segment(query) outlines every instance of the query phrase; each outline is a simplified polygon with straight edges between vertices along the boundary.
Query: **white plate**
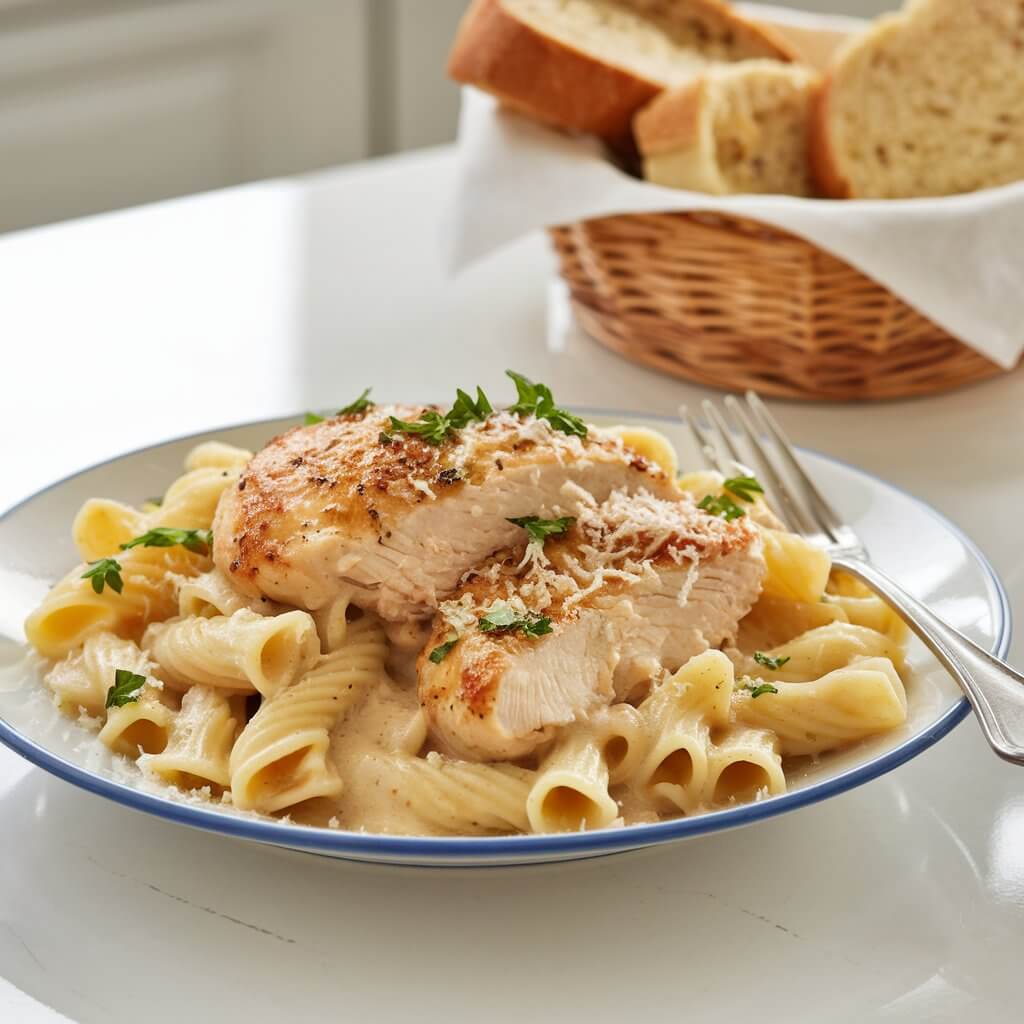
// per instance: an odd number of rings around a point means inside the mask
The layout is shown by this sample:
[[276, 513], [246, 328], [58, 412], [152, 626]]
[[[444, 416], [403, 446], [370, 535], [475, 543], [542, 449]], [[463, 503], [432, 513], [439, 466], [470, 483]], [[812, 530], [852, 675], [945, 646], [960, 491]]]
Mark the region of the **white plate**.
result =
[[[689, 838], [754, 822], [834, 796], [888, 772], [944, 737], [969, 711], [956, 686], [920, 644], [910, 651], [909, 718], [905, 727], [826, 760], [794, 781], [786, 795], [690, 818], [586, 833], [484, 838], [389, 837], [298, 826], [134, 788], [93, 736], [56, 712], [46, 698], [23, 648], [22, 621], [52, 583], [78, 560], [70, 536], [70, 522], [86, 498], [100, 495], [134, 503], [162, 490], [179, 471], [186, 452], [199, 441], [214, 438], [256, 450], [296, 420], [277, 420], [210, 432], [138, 451], [86, 470], [36, 494], [0, 517], [0, 740], [38, 766], [71, 783], [145, 813], [226, 835], [341, 858], [404, 864], [493, 866], [591, 857]], [[1010, 613], [1005, 593], [993, 569], [967, 537], [927, 505], [867, 474], [819, 454], [805, 452], [803, 460], [829, 498], [862, 536], [876, 562], [955, 626], [997, 654], [1005, 655], [1010, 639]], [[678, 422], [624, 413], [591, 412], [587, 418], [598, 423], [627, 422], [653, 426], [667, 434], [680, 450], [684, 466], [692, 449]]]

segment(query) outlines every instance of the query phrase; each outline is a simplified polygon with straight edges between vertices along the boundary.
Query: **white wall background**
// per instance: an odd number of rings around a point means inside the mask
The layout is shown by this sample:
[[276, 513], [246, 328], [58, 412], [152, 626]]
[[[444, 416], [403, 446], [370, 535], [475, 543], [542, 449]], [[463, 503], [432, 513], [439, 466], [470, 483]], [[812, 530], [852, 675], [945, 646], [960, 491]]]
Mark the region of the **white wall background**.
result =
[[[454, 136], [459, 91], [444, 76], [445, 55], [467, 0], [0, 0], [0, 231], [268, 177], [291, 174], [358, 159], [447, 141]], [[897, 0], [798, 0], [804, 9], [867, 15], [897, 6]]]

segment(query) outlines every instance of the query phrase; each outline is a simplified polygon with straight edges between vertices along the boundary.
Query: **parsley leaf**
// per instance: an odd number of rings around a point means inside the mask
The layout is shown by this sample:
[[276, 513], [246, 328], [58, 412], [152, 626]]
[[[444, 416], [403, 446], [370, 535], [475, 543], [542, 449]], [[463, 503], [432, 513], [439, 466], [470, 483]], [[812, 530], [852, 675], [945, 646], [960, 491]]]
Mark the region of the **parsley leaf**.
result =
[[212, 547], [212, 531], [208, 529], [183, 529], [167, 527], [156, 527], [120, 546], [123, 551], [137, 546], [152, 547], [167, 547], [182, 545], [188, 550], [200, 554], [208, 554]]
[[81, 579], [90, 579], [93, 590], [98, 594], [102, 593], [105, 585], [109, 585], [115, 592], [121, 594], [123, 587], [123, 580], [121, 574], [122, 568], [119, 562], [112, 558], [101, 558], [101, 559], [88, 563], [89, 567], [86, 572], [82, 574]]
[[526, 530], [531, 540], [542, 545], [548, 536], [554, 536], [564, 534], [576, 522], [575, 517], [564, 517], [556, 519], [545, 519], [535, 516], [507, 518], [507, 521]]
[[506, 370], [506, 374], [515, 384], [517, 391], [517, 401], [509, 408], [509, 412], [521, 415], [533, 415], [539, 419], [545, 419], [556, 429], [568, 435], [586, 437], [588, 432], [587, 426], [582, 419], [556, 406], [550, 389], [545, 384], [536, 384], [524, 376], [511, 370]]
[[538, 637], [552, 632], [550, 618], [527, 612], [524, 616], [519, 616], [509, 605], [496, 603], [484, 618], [478, 620], [478, 627], [481, 631], [503, 633], [520, 632], [526, 637]]
[[358, 414], [364, 413], [374, 407], [375, 403], [368, 399], [372, 389], [368, 386], [360, 395], [357, 399], [340, 409], [336, 415], [340, 416]]
[[127, 704], [138, 700], [146, 680], [145, 676], [136, 674], [124, 669], [116, 669], [115, 674], [115, 683], [108, 690], [105, 703], [105, 708], [122, 707]]
[[751, 476], [739, 476], [726, 479], [723, 484], [724, 489], [744, 501], [753, 502], [757, 494], [764, 494], [763, 488], [757, 479]]
[[391, 415], [390, 420], [391, 429], [396, 432], [419, 435], [426, 442], [433, 445], [439, 445], [444, 442], [452, 431], [451, 425], [447, 417], [433, 410], [429, 410], [421, 415], [420, 419], [416, 421], [403, 421]]
[[157, 507], [161, 507], [164, 499], [161, 495], [156, 497], [150, 497], [145, 499], [145, 503], [153, 505]]
[[450, 411], [444, 414], [431, 410], [425, 411], [417, 421], [403, 421], [391, 415], [390, 420], [392, 431], [418, 435], [425, 441], [433, 445], [440, 445], [456, 430], [464, 427], [471, 421], [483, 422], [493, 411], [491, 404], [482, 389], [478, 387], [476, 400], [459, 388], [456, 399]]
[[772, 657], [760, 651], [755, 651], [753, 656], [755, 661], [769, 669], [774, 671], [779, 669], [790, 660], [790, 656], [777, 657]]
[[453, 428], [458, 429], [463, 427], [472, 421], [484, 421], [493, 411], [491, 404], [482, 389], [478, 385], [476, 402], [464, 391], [457, 389], [457, 397], [447, 417], [448, 421]]
[[762, 683], [755, 686], [748, 685], [744, 688], [750, 690], [752, 700], [764, 694], [778, 694], [778, 689], [770, 683]]
[[445, 642], [439, 645], [432, 650], [428, 656], [429, 661], [435, 664], [440, 664], [458, 642], [459, 638], [455, 636]]
[[723, 518], [727, 521], [732, 521], [746, 514], [744, 510], [725, 494], [719, 496], [707, 495], [699, 502], [698, 507], [712, 515]]
[[324, 417], [312, 412], [307, 412], [304, 417], [303, 425], [307, 426], [316, 424], [324, 421], [325, 417]]

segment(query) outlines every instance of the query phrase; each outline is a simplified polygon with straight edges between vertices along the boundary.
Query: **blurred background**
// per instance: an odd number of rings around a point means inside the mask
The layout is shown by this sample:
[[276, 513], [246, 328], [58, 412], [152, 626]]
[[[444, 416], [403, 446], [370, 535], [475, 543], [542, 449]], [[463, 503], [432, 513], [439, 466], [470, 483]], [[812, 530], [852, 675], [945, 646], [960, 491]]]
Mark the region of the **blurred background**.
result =
[[[450, 141], [456, 130], [459, 90], [444, 77], [445, 55], [467, 0], [0, 0], [0, 232], [259, 179], [301, 172]], [[797, 0], [792, 7], [869, 16], [900, 5], [895, 0]]]

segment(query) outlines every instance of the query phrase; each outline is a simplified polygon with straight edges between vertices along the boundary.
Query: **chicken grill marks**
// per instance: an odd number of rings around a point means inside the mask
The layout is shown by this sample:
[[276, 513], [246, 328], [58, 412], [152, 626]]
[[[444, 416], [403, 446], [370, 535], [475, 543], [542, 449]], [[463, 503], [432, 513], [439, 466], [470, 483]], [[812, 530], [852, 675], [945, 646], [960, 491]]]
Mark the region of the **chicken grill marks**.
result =
[[623, 447], [621, 440], [593, 429], [584, 439], [555, 432], [547, 422], [499, 412], [465, 427], [440, 445], [391, 430], [390, 416], [415, 420], [427, 407], [378, 407], [363, 415], [344, 416], [291, 430], [275, 439], [249, 463], [237, 487], [223, 496], [214, 526], [214, 560], [240, 590], [314, 610], [330, 602], [346, 582], [355, 585], [355, 603], [395, 621], [429, 615], [468, 571], [495, 551], [518, 542], [520, 532], [506, 518], [528, 514], [554, 515], [569, 502], [562, 490], [569, 484], [603, 499], [614, 489], [674, 494], [673, 486], [659, 469]]

